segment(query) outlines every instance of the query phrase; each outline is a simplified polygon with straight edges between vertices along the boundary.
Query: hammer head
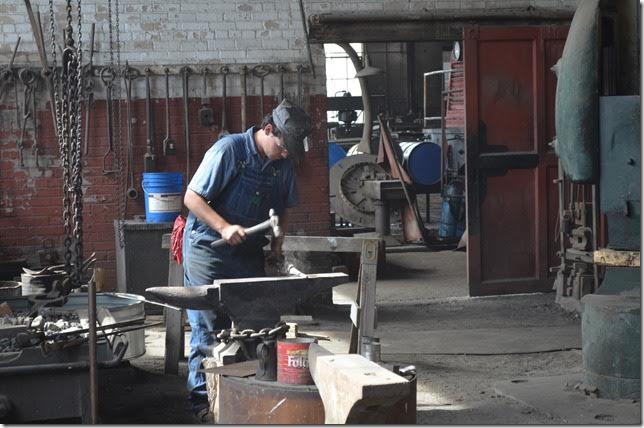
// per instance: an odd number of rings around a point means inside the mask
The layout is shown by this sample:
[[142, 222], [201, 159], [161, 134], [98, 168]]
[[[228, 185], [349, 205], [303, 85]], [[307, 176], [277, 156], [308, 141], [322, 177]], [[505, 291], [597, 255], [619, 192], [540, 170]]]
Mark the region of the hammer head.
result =
[[271, 208], [269, 212], [270, 229], [272, 234], [275, 238], [281, 237], [282, 234], [281, 229], [279, 225], [279, 218], [275, 213], [274, 209]]

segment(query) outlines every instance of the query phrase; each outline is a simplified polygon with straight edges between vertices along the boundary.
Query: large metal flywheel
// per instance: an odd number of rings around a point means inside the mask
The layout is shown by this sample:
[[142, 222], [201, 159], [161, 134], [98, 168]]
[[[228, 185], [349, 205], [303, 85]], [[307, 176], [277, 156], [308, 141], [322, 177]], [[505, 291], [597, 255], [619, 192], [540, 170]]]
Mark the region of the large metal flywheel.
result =
[[386, 173], [383, 168], [376, 164], [376, 156], [368, 154], [359, 154], [346, 157], [334, 164], [329, 173], [330, 181], [330, 197], [331, 207], [337, 216], [349, 221], [353, 224], [369, 227], [373, 227], [375, 223], [375, 210], [373, 200], [365, 195], [363, 184], [365, 180], [381, 179]]

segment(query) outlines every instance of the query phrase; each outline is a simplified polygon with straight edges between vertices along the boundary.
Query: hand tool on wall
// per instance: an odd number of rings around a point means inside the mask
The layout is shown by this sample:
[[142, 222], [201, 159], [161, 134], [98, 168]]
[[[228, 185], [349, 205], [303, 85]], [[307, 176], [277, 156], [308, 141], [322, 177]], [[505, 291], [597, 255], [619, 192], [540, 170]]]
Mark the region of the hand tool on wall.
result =
[[94, 86], [93, 71], [94, 37], [95, 33], [95, 23], [92, 23], [90, 32], [89, 55], [89, 59], [85, 69], [85, 75], [84, 86], [85, 98], [84, 102], [85, 110], [84, 143], [83, 154], [88, 155], [88, 150], [89, 130], [91, 110], [94, 102], [94, 95], [93, 90]]
[[31, 99], [32, 103], [31, 114], [33, 128], [32, 131], [32, 141], [31, 152], [34, 157], [36, 167], [40, 169], [39, 160], [39, 147], [38, 143], [37, 122], [37, 109], [36, 96], [38, 89], [38, 81], [37, 79], [33, 82], [32, 89], [32, 94]]
[[297, 87], [297, 95], [298, 105], [301, 109], [303, 106], [303, 85], [302, 78], [303, 66], [300, 64], [298, 64], [297, 67], [298, 80]]
[[269, 67], [263, 64], [259, 64], [254, 67], [252, 71], [255, 76], [259, 77], [260, 81], [260, 121], [257, 123], [261, 123], [264, 117], [264, 79], [271, 71]]
[[126, 191], [126, 196], [130, 199], [136, 199], [138, 195], [138, 192], [134, 185], [133, 160], [133, 141], [132, 118], [132, 80], [138, 76], [138, 69], [130, 68], [127, 60], [123, 76], [124, 84], [126, 88], [127, 123], [128, 143], [128, 171], [129, 187]]
[[16, 126], [18, 129], [21, 128], [20, 121], [20, 117], [18, 103], [18, 90], [17, 86], [16, 77], [13, 70], [13, 65], [18, 48], [22, 37], [18, 36], [15, 48], [13, 50], [11, 59], [7, 67], [0, 71], [0, 103], [2, 99], [8, 85], [11, 84], [14, 86], [14, 92], [16, 107]]
[[182, 84], [183, 82], [183, 96], [184, 118], [184, 130], [186, 165], [186, 183], [188, 183], [190, 179], [190, 142], [189, 119], [189, 77], [191, 69], [186, 66], [181, 68], [181, 72], [183, 77]]
[[227, 127], [227, 119], [226, 115], [227, 109], [227, 76], [229, 72], [229, 68], [226, 66], [222, 66], [220, 69], [223, 79], [222, 86], [222, 104], [221, 123], [221, 127], [218, 139], [220, 139], [225, 136], [229, 134]]
[[[41, 21], [41, 15], [39, 11], [38, 12], [38, 7], [36, 7], [36, 16], [38, 32], [38, 36], [40, 37], [40, 42], [41, 46], [45, 47], [45, 43], [43, 29]], [[44, 57], [46, 61], [46, 55], [46, 51]]]
[[204, 67], [202, 71], [203, 85], [203, 94], [201, 98], [201, 106], [198, 113], [199, 122], [201, 126], [206, 127], [211, 127], [214, 123], [214, 114], [213, 110], [210, 106], [210, 101], [208, 98], [208, 91], [207, 80], [208, 68]]
[[[30, 0], [24, 0], [27, 11], [30, 24], [36, 45], [42, 69], [42, 75], [45, 79], [49, 93], [50, 103], [51, 107], [55, 105], [55, 100], [51, 76], [51, 71], [47, 63], [47, 59], [41, 27], [36, 19], [31, 6]], [[54, 133], [58, 139], [58, 130], [55, 123], [57, 123], [55, 109], [50, 109], [54, 126]]]
[[24, 140], [27, 122], [28, 118], [33, 118], [35, 112], [31, 110], [30, 103], [32, 102], [32, 98], [35, 96], [34, 92], [37, 76], [34, 72], [27, 68], [24, 68], [19, 71], [18, 76], [19, 80], [23, 83], [24, 87], [23, 110], [23, 114], [20, 139], [17, 141], [17, 145], [19, 152], [20, 166], [24, 167], [24, 155], [23, 157]]
[[248, 67], [245, 65], [240, 66], [241, 94], [241, 132], [246, 132], [246, 98], [247, 94], [246, 81]]
[[277, 69], [280, 74], [280, 97], [279, 102], [280, 102], [285, 99], [284, 84], [284, 76], [286, 69], [283, 65], [279, 65], [278, 64]]
[[[106, 93], [107, 130], [108, 151], [104, 154], [102, 171], [103, 175], [113, 174], [119, 171], [114, 166], [116, 160], [116, 155], [113, 148], [113, 134], [112, 136], [113, 125], [112, 92], [114, 76], [114, 71], [109, 67], [103, 67], [100, 73], [100, 77], [105, 87]], [[112, 161], [111, 169], [107, 169], [108, 161], [111, 157]]]
[[[279, 225], [279, 217], [275, 213], [273, 209], [270, 209], [269, 214], [269, 218], [263, 222], [251, 227], [243, 229], [246, 235], [252, 235], [263, 232], [267, 231], [271, 232], [272, 236], [277, 237], [281, 237], [281, 229]], [[215, 241], [210, 244], [211, 248], [221, 247], [227, 243], [224, 239], [220, 239]]]
[[169, 99], [170, 92], [169, 89], [169, 68], [165, 66], [164, 70], [165, 76], [165, 113], [166, 131], [166, 135], [163, 141], [163, 152], [164, 156], [174, 155], [176, 151], [174, 138], [172, 140], [170, 128]]
[[151, 69], [148, 67], [145, 68], [146, 108], [146, 152], [144, 155], [144, 172], [151, 172], [156, 170], [156, 156], [154, 152], [154, 136], [153, 115], [151, 102], [150, 79]]

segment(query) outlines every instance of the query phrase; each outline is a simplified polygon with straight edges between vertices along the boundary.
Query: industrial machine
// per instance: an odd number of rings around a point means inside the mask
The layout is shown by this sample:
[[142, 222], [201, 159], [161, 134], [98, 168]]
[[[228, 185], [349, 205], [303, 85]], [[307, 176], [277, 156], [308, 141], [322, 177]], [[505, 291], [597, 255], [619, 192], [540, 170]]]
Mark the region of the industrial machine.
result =
[[[567, 231], [574, 240], [572, 249], [561, 248], [562, 261], [555, 285], [560, 299], [568, 287], [576, 290], [573, 297], [581, 298], [584, 383], [597, 388], [600, 398], [620, 398], [639, 399], [641, 394], [641, 284], [640, 279], [641, 167], [640, 102], [637, 67], [639, 62], [637, 29], [640, 25], [635, 2], [602, 3], [598, 0], [580, 2], [575, 13], [561, 59], [556, 68], [558, 76], [555, 117], [557, 137], [554, 147], [560, 161], [560, 170], [573, 182], [591, 186], [594, 205], [605, 219], [607, 240], [602, 246], [598, 237], [596, 217], [584, 204], [569, 212], [579, 212], [577, 223]], [[563, 209], [559, 215], [562, 228], [573, 223], [565, 218]], [[568, 255], [576, 252], [579, 257], [571, 269]], [[604, 270], [603, 280], [596, 272], [598, 268]], [[572, 287], [567, 286], [572, 271]], [[595, 273], [588, 267], [592, 262]]]
[[[460, 42], [454, 41], [449, 68], [427, 72], [423, 74], [424, 90], [423, 97], [424, 109], [423, 132], [430, 140], [438, 143], [444, 156], [441, 165], [441, 193], [443, 200], [438, 236], [443, 240], [460, 239], [465, 229], [465, 153], [464, 130], [465, 125], [464, 79], [462, 52]], [[428, 116], [430, 78], [441, 78], [441, 86], [440, 99], [441, 109], [440, 116]], [[437, 122], [440, 127], [435, 127]]]

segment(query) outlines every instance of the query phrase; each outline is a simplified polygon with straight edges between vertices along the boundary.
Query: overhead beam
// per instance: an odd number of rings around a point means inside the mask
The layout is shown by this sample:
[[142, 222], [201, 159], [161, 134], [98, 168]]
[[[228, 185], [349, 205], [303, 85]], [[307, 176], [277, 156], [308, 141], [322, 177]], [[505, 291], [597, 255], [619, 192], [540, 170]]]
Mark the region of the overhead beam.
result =
[[574, 14], [574, 9], [557, 10], [531, 7], [526, 8], [478, 9], [463, 10], [459, 9], [434, 9], [415, 14], [351, 13], [328, 13], [309, 16], [309, 39], [311, 43], [368, 42], [442, 41], [461, 40], [463, 25], [524, 25], [563, 24], [570, 23]]

